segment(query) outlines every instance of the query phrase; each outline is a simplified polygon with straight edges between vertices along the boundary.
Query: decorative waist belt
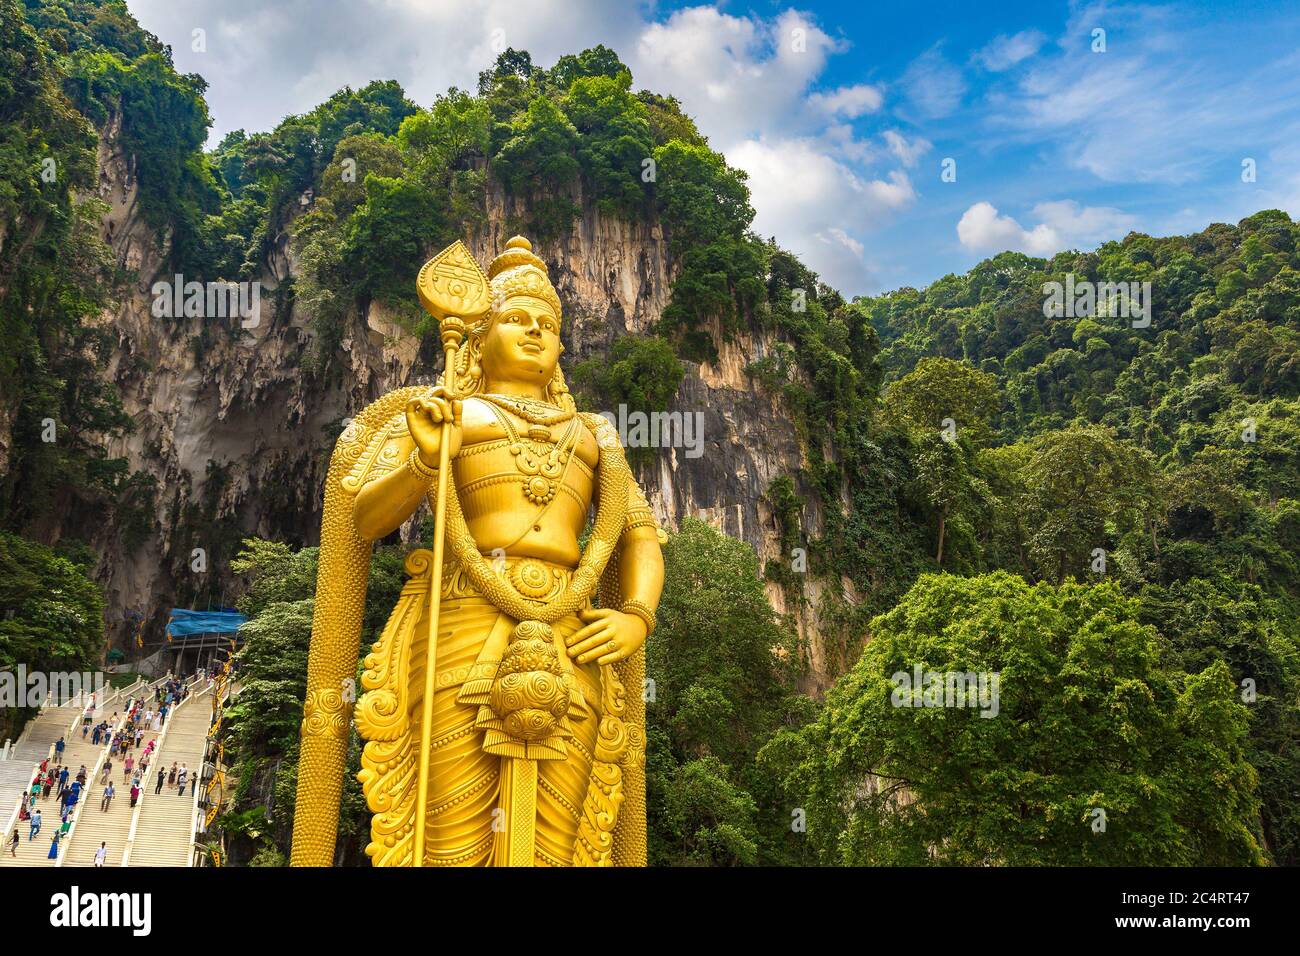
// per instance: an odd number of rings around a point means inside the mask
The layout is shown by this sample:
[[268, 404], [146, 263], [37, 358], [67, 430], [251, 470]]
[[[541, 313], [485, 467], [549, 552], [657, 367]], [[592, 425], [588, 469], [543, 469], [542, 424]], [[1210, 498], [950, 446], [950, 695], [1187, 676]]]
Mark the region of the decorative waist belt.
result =
[[[550, 601], [565, 591], [571, 583], [575, 569], [536, 558], [510, 556], [500, 557], [484, 554], [492, 569], [500, 576], [509, 580], [526, 600], [540, 604]], [[482, 596], [459, 564], [453, 560], [444, 564], [441, 592], [442, 600]]]

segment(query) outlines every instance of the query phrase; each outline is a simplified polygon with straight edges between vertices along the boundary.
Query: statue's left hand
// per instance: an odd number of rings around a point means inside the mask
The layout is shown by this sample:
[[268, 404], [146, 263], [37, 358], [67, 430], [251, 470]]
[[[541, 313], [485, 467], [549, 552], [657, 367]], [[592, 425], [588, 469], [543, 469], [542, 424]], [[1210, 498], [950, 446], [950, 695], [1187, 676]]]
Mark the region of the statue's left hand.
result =
[[609, 608], [589, 608], [577, 612], [586, 625], [567, 638], [566, 643], [569, 655], [580, 663], [594, 661], [600, 665], [611, 664], [630, 657], [643, 645], [647, 635], [646, 624], [640, 617]]

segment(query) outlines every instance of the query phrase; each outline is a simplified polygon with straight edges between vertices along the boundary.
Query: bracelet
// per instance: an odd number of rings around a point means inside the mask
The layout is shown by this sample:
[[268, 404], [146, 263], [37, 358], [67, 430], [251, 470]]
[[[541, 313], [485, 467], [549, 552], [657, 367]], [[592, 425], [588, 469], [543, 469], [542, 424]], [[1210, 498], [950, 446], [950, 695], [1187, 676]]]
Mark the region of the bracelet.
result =
[[426, 466], [420, 457], [418, 448], [414, 448], [408, 458], [408, 466], [417, 476], [429, 481], [436, 479], [439, 471], [435, 468], [430, 468]]
[[634, 599], [624, 602], [619, 609], [624, 613], [631, 614], [639, 618], [646, 624], [647, 632], [647, 637], [654, 632], [657, 622], [655, 611], [646, 604]]

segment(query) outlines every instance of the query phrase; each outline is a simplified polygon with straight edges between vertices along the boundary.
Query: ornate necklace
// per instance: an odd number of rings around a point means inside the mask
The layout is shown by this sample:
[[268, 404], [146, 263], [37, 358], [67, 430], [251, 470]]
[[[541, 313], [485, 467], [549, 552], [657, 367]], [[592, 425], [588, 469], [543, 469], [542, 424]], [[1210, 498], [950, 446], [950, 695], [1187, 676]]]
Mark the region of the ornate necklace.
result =
[[553, 623], [576, 611], [595, 593], [620, 538], [627, 510], [631, 476], [617, 436], [601, 416], [589, 415], [584, 419], [596, 435], [599, 454], [597, 472], [599, 486], [598, 503], [590, 537], [568, 587], [540, 605], [527, 599], [511, 582], [498, 575], [489, 561], [480, 551], [466, 522], [455, 483], [449, 481], [447, 491], [448, 542], [457, 560], [474, 585], [495, 607], [520, 621], [532, 620]]
[[550, 428], [540, 424], [530, 425], [526, 438], [520, 436], [513, 423], [500, 409], [493, 405], [493, 411], [506, 429], [510, 443], [509, 448], [518, 471], [524, 476], [522, 493], [535, 504], [548, 505], [555, 498], [578, 434], [577, 422], [573, 421], [557, 443], [550, 440]]
[[574, 418], [574, 412], [541, 400], [494, 393], [480, 393], [477, 397], [506, 410], [535, 425], [555, 425]]

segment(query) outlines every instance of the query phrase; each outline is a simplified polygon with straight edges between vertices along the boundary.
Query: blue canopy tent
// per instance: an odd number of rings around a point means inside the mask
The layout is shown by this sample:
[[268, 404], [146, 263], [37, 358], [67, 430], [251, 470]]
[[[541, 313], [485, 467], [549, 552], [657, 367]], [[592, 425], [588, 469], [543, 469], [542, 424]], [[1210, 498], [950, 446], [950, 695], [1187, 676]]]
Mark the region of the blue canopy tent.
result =
[[236, 631], [248, 620], [244, 614], [232, 609], [202, 611], [176, 608], [171, 610], [165, 632], [168, 640], [178, 651], [175, 670], [179, 673], [187, 673], [198, 667], [206, 651], [211, 651], [207, 656], [208, 666], [212, 666], [216, 661], [218, 649], [225, 647], [233, 649]]
[[167, 635], [172, 638], [196, 635], [234, 633], [247, 620], [246, 616], [236, 610], [206, 611], [198, 611], [178, 608], [171, 611], [166, 629]]

